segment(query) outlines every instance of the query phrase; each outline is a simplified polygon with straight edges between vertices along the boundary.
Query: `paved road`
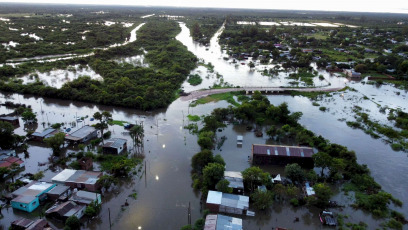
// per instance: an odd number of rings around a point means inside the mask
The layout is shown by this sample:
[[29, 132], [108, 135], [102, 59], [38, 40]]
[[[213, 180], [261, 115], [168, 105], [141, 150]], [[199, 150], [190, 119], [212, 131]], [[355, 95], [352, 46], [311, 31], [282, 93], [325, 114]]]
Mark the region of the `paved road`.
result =
[[341, 88], [291, 88], [269, 87], [243, 87], [241, 88], [226, 88], [218, 89], [200, 90], [191, 92], [189, 95], [181, 97], [181, 100], [186, 101], [200, 98], [215, 94], [226, 93], [226, 92], [247, 91], [257, 91], [255, 90], [264, 91], [270, 91], [279, 92], [288, 91], [309, 92], [332, 92], [337, 91], [343, 89]]

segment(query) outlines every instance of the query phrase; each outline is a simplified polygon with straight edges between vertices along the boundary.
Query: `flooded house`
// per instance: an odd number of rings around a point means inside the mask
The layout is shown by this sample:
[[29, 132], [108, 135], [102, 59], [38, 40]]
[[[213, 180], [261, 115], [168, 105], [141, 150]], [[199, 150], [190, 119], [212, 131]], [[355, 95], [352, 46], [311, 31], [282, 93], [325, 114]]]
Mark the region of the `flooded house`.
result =
[[53, 201], [63, 201], [68, 199], [72, 192], [70, 187], [68, 186], [62, 185], [58, 185], [56, 186], [46, 193], [49, 199]]
[[353, 80], [360, 80], [361, 78], [361, 73], [357, 72], [356, 72], [353, 70], [344, 70], [344, 75], [345, 73], [347, 77]]
[[104, 174], [101, 172], [93, 171], [77, 170], [69, 169], [65, 169], [52, 178], [52, 182], [60, 185], [64, 185], [69, 186], [73, 189], [76, 188], [94, 192], [98, 190], [99, 188], [99, 184], [97, 183], [98, 179]]
[[65, 139], [73, 143], [83, 143], [92, 139], [97, 138], [98, 132], [97, 134], [97, 130], [94, 127], [86, 125], [87, 126], [84, 126], [72, 133], [66, 136]]
[[13, 208], [21, 210], [28, 212], [32, 212], [34, 210], [39, 206], [41, 202], [47, 199], [46, 193], [56, 186], [56, 184], [41, 182], [34, 181], [18, 189], [12, 193], [13, 200], [11, 200], [11, 204]]
[[207, 215], [205, 221], [204, 230], [227, 230], [225, 229], [232, 230], [243, 230], [242, 219], [228, 216], [220, 215], [221, 214], [216, 215], [210, 214], [211, 215]]
[[111, 139], [106, 141], [102, 148], [104, 154], [114, 154], [116, 155], [122, 153], [122, 152], [127, 150], [127, 141], [126, 139], [118, 138], [113, 138]]
[[263, 164], [284, 165], [294, 163], [296, 163], [304, 167], [313, 167], [314, 165], [313, 159], [312, 157], [314, 153], [313, 148], [308, 147], [288, 146], [274, 145], [270, 145], [252, 144], [252, 151], [251, 155], [253, 164]]
[[92, 203], [93, 202], [97, 202], [95, 203], [100, 204], [102, 203], [101, 199], [101, 195], [97, 193], [90, 192], [84, 191], [74, 191], [73, 195], [68, 199], [71, 201], [73, 201], [79, 204], [86, 205], [88, 205]]
[[18, 166], [13, 170], [17, 170], [22, 168], [25, 167], [25, 164], [23, 160], [17, 157], [14, 157], [13, 155], [13, 151], [15, 155], [15, 151], [14, 150], [10, 151], [4, 151], [0, 152], [0, 168], [7, 168], [11, 169], [15, 166], [14, 165]]
[[45, 216], [55, 219], [60, 220], [64, 222], [71, 216], [76, 216], [79, 220], [83, 217], [85, 213], [86, 205], [84, 205], [78, 204], [72, 201], [67, 201], [63, 203], [58, 203], [54, 205], [45, 212]]
[[9, 229], [18, 230], [51, 230], [54, 228], [51, 228], [48, 222], [44, 219], [38, 219], [34, 221], [24, 218], [20, 218], [22, 219], [15, 220], [12, 222], [11, 223], [11, 228]]
[[244, 196], [224, 193], [216, 191], [212, 191], [210, 190], [207, 197], [206, 204], [206, 208], [210, 210], [210, 212], [221, 212], [235, 214], [245, 215], [249, 207], [249, 198], [248, 196]]
[[241, 172], [229, 171], [225, 171], [224, 174], [224, 179], [226, 179], [229, 183], [228, 187], [232, 188], [234, 193], [242, 194], [244, 191], [244, 186], [242, 174]]
[[4, 116], [5, 117], [0, 117], [0, 121], [7, 122], [13, 125], [14, 126], [19, 126], [19, 119], [18, 117]]
[[60, 132], [59, 131], [59, 130], [51, 128], [48, 128], [41, 132], [35, 132], [31, 135], [32, 139], [32, 140], [42, 142], [44, 141], [44, 139], [51, 137]]

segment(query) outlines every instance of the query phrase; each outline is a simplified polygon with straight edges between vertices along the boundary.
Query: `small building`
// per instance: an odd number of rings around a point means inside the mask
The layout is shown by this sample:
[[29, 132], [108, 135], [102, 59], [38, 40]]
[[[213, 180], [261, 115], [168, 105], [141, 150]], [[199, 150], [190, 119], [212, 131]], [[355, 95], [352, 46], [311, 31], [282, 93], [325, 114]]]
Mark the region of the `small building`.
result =
[[253, 164], [266, 164], [281, 165], [285, 165], [291, 163], [297, 163], [302, 166], [307, 167], [313, 167], [314, 163], [312, 157], [314, 153], [313, 149], [309, 147], [288, 146], [272, 145], [268, 145], [252, 144], [252, 160]]
[[243, 136], [242, 135], [238, 135], [237, 138], [237, 144], [238, 146], [242, 146], [243, 142]]
[[103, 203], [102, 202], [101, 199], [101, 195], [97, 193], [95, 193], [84, 191], [77, 191], [73, 193], [73, 195], [68, 199], [71, 201], [73, 201], [79, 204], [86, 205], [88, 205], [92, 203], [92, 202], [96, 202], [99, 204]]
[[224, 179], [225, 179], [230, 182], [228, 187], [233, 188], [233, 192], [236, 193], [242, 194], [244, 191], [244, 186], [242, 174], [241, 172], [229, 171], [225, 171], [224, 174]]
[[90, 157], [82, 157], [82, 158], [78, 160], [78, 162], [82, 170], [84, 170], [88, 171], [93, 169], [93, 159]]
[[0, 117], [0, 121], [7, 122], [13, 125], [13, 126], [17, 126], [21, 125], [19, 123], [19, 119], [18, 117], [4, 116], [5, 117]]
[[18, 189], [11, 194], [14, 199], [11, 202], [12, 207], [16, 209], [22, 210], [27, 212], [31, 212], [37, 208], [40, 204], [40, 202], [44, 201], [47, 197], [46, 193], [56, 186], [56, 184], [52, 184], [50, 183], [34, 181]]
[[357, 72], [356, 72], [353, 70], [344, 70], [344, 72], [346, 75], [348, 77], [352, 79], [361, 79], [361, 73]]
[[21, 218], [21, 219], [16, 220], [11, 223], [11, 229], [14, 230], [53, 230], [45, 219], [38, 219], [34, 221], [25, 218]]
[[58, 185], [56, 186], [46, 193], [49, 199], [53, 201], [64, 201], [68, 199], [72, 192], [70, 187], [68, 186], [62, 185]]
[[71, 142], [82, 143], [83, 143], [97, 137], [97, 131], [94, 127], [86, 125], [72, 133], [66, 136], [65, 139]]
[[17, 157], [12, 156], [12, 152], [8, 152], [6, 153], [0, 154], [0, 168], [8, 168], [10, 169], [15, 165], [18, 167], [13, 169], [15, 170], [18, 170], [24, 167], [25, 167], [24, 161], [21, 159]]
[[235, 214], [245, 215], [249, 207], [249, 198], [248, 196], [244, 196], [224, 193], [210, 190], [208, 193], [206, 204], [206, 208], [207, 208], [212, 212], [221, 212]]
[[116, 155], [121, 153], [127, 149], [127, 141], [126, 139], [118, 138], [113, 138], [111, 139], [106, 141], [104, 145], [102, 147], [104, 155], [105, 154], [114, 154]]
[[315, 195], [315, 193], [314, 188], [310, 186], [308, 182], [306, 182], [304, 188], [304, 192], [306, 196], [311, 196]]
[[88, 191], [92, 191], [94, 192], [98, 190], [99, 188], [99, 184], [97, 183], [98, 179], [104, 174], [101, 172], [91, 171], [77, 170], [69, 169], [65, 169], [52, 178], [52, 182], [57, 184], [70, 186], [72, 189], [76, 188], [80, 189], [84, 189]]
[[0, 149], [0, 155], [4, 155], [11, 156], [17, 155], [16, 154], [15, 150], [11, 149], [5, 150]]
[[63, 203], [58, 203], [54, 205], [45, 212], [46, 216], [54, 219], [61, 220], [64, 222], [71, 216], [75, 216], [79, 219], [81, 219], [84, 215], [86, 207], [86, 205], [76, 204], [75, 202], [71, 201], [67, 201]]
[[30, 136], [32, 136], [32, 140], [37, 141], [43, 142], [44, 140], [45, 139], [53, 136], [59, 132], [59, 130], [51, 128], [47, 128], [49, 129], [46, 129], [42, 132], [35, 132]]
[[206, 216], [204, 230], [243, 230], [242, 219], [233, 217], [226, 216], [218, 214], [219, 215], [212, 215], [212, 214]]

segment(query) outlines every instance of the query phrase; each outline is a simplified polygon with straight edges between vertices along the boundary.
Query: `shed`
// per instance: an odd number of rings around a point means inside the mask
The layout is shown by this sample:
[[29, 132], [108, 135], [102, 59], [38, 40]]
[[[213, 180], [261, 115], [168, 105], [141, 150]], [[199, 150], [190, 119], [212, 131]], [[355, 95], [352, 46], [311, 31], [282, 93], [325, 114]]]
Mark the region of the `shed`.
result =
[[36, 230], [51, 229], [48, 223], [45, 219], [38, 219], [34, 221], [24, 218], [20, 218], [22, 219], [14, 220], [11, 224], [11, 228], [15, 230]]
[[307, 167], [313, 167], [314, 165], [312, 157], [314, 153], [313, 149], [309, 147], [288, 146], [272, 145], [268, 145], [252, 144], [252, 156], [253, 164], [266, 164], [281, 165], [285, 165], [291, 163], [297, 163], [302, 166]]
[[127, 148], [127, 141], [126, 139], [118, 138], [113, 138], [109, 140], [105, 142], [105, 143], [102, 147], [104, 155], [105, 154], [119, 154], [126, 150]]
[[53, 201], [59, 200], [63, 201], [69, 199], [67, 198], [72, 194], [71, 189], [69, 186], [62, 185], [58, 185], [56, 186], [46, 193], [49, 199]]
[[102, 172], [92, 171], [78, 170], [68, 169], [64, 169], [64, 170], [52, 178], [53, 182], [58, 184], [70, 186], [72, 188], [85, 189], [89, 191], [97, 191], [99, 188], [99, 184], [97, 183], [98, 179], [104, 174]]
[[57, 129], [49, 128], [47, 129], [46, 129], [40, 133], [41, 132], [35, 132], [31, 135], [33, 140], [36, 141], [40, 141], [40, 142], [44, 141], [44, 139], [48, 138], [53, 136], [59, 132]]
[[11, 194], [14, 199], [10, 201], [13, 208], [22, 210], [24, 211], [31, 212], [39, 206], [41, 201], [43, 201], [47, 198], [46, 193], [56, 186], [56, 184], [52, 184], [50, 183], [33, 181], [25, 186], [18, 189]]
[[73, 195], [68, 199], [71, 201], [73, 201], [79, 204], [88, 205], [92, 203], [92, 202], [96, 202], [99, 204], [103, 203], [102, 202], [101, 199], [101, 195], [97, 193], [95, 193], [84, 191], [77, 191], [73, 193]]
[[97, 131], [94, 127], [86, 125], [77, 130], [69, 135], [66, 136], [65, 139], [72, 142], [77, 142], [82, 143], [97, 137]]
[[228, 187], [233, 188], [234, 193], [237, 193], [242, 194], [244, 190], [244, 186], [242, 174], [241, 172], [229, 171], [225, 171], [224, 174], [224, 179], [225, 179], [230, 182]]
[[306, 196], [311, 196], [315, 195], [315, 193], [314, 188], [310, 186], [308, 182], [306, 182], [305, 185], [304, 189]]
[[81, 219], [85, 213], [86, 205], [79, 205], [72, 201], [68, 201], [63, 203], [58, 203], [54, 205], [45, 212], [45, 216], [64, 221], [65, 222], [68, 218], [72, 216], [76, 216], [79, 219]]
[[13, 125], [14, 126], [19, 126], [19, 119], [18, 117], [4, 116], [5, 117], [0, 117], [0, 121], [7, 122]]
[[219, 192], [210, 190], [208, 193], [206, 204], [207, 208], [212, 212], [222, 212], [236, 214], [241, 214], [241, 215], [245, 214], [249, 207], [249, 197], [247, 196], [236, 195]]
[[219, 215], [207, 215], [205, 222], [204, 230], [242, 230], [243, 228], [242, 223], [242, 219], [222, 215], [218, 214]]

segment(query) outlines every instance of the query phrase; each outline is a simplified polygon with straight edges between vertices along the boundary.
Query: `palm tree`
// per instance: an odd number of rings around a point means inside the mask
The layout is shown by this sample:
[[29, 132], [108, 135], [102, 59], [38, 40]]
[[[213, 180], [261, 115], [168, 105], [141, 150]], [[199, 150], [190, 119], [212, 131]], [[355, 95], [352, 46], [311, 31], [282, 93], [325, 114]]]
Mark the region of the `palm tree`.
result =
[[143, 150], [143, 143], [144, 133], [144, 129], [142, 124], [140, 125], [137, 124], [131, 128], [130, 131], [130, 135], [133, 141], [133, 146], [136, 152], [140, 153], [140, 150]]
[[95, 125], [95, 128], [100, 130], [101, 132], [102, 143], [104, 143], [103, 136], [103, 131], [108, 128], [108, 121], [112, 119], [112, 115], [110, 112], [106, 111], [102, 112], [103, 113], [98, 112], [94, 113], [93, 117], [97, 120], [101, 121]]

